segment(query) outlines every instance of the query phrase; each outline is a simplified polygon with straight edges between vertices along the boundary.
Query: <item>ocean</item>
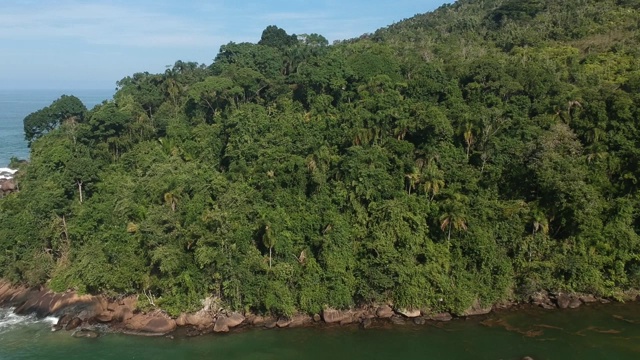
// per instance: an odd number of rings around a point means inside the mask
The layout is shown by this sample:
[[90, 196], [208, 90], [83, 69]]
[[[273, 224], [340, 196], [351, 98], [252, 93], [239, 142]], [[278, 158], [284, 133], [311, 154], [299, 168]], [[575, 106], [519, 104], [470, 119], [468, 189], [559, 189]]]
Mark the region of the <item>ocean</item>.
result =
[[29, 150], [26, 142], [24, 138], [23, 125], [23, 119], [29, 114], [51, 104], [51, 103], [62, 95], [73, 95], [82, 100], [86, 107], [90, 109], [105, 100], [111, 99], [115, 90], [85, 90], [0, 90], [0, 167], [5, 167], [9, 164], [11, 157], [16, 157], [20, 159], [28, 159], [29, 155]]
[[134, 359], [172, 360], [181, 359], [279, 359], [339, 360], [414, 359], [463, 359], [519, 360], [528, 356], [536, 360], [547, 359], [620, 360], [640, 358], [640, 303], [585, 306], [577, 309], [557, 310], [531, 309], [501, 312], [479, 317], [456, 319], [447, 323], [428, 323], [424, 325], [415, 325], [409, 321], [404, 325], [386, 326], [364, 330], [355, 325], [312, 328], [263, 330], [253, 329], [227, 334], [214, 334], [191, 338], [176, 336], [150, 338], [104, 332], [97, 338], [73, 338], [71, 332], [63, 331], [53, 332], [49, 329], [56, 318], [36, 319], [32, 317], [20, 317], [11, 313], [9, 309], [0, 309], [0, 359], [48, 359], [52, 360], [89, 359], [117, 360]]

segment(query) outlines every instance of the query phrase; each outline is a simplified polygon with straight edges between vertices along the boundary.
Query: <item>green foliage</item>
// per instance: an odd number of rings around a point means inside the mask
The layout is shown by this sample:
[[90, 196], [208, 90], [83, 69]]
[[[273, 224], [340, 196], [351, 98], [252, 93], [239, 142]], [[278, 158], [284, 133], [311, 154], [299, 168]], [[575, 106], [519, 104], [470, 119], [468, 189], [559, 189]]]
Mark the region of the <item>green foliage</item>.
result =
[[66, 96], [24, 118], [25, 133], [32, 150], [30, 163], [19, 164], [19, 191], [0, 199], [0, 276], [12, 281], [94, 293], [139, 294], [145, 308], [160, 307], [172, 314], [197, 310], [206, 296], [220, 298], [228, 308], [289, 316], [298, 311], [317, 313], [326, 307], [343, 308], [375, 302], [461, 313], [477, 300], [486, 305], [510, 297], [525, 299], [539, 289], [590, 292], [611, 297], [640, 284], [639, 160], [640, 66], [636, 28], [640, 19], [635, 0], [574, 0], [480, 1], [462, 0], [427, 14], [419, 15], [360, 38], [330, 45], [320, 34], [294, 36], [273, 25], [265, 29], [258, 44], [224, 44], [211, 66], [179, 61], [162, 74], [137, 73], [120, 81], [114, 99], [87, 111], [76, 97]]

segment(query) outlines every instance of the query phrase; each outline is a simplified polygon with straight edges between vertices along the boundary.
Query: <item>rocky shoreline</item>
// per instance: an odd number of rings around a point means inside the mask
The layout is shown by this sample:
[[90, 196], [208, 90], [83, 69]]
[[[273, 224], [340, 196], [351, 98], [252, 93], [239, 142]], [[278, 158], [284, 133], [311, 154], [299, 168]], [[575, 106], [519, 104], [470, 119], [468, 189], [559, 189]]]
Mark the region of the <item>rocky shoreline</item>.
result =
[[[0, 307], [12, 307], [16, 314], [23, 315], [34, 314], [38, 317], [55, 316], [59, 318], [58, 323], [51, 330], [73, 331], [73, 336], [93, 338], [99, 336], [98, 329], [134, 335], [153, 336], [197, 336], [210, 333], [224, 333], [249, 328], [293, 328], [315, 326], [342, 326], [358, 324], [363, 329], [384, 324], [400, 325], [410, 323], [421, 325], [431, 322], [447, 322], [457, 318], [464, 318], [512, 308], [519, 306], [530, 306], [548, 309], [572, 309], [585, 305], [596, 303], [607, 303], [613, 300], [598, 297], [588, 294], [575, 294], [544, 292], [539, 292], [532, 295], [529, 303], [506, 302], [483, 308], [478, 301], [461, 314], [435, 313], [422, 309], [399, 309], [387, 304], [346, 310], [324, 309], [321, 313], [312, 315], [300, 314], [288, 318], [282, 317], [278, 318], [247, 313], [245, 314], [207, 307], [193, 314], [182, 314], [174, 319], [165, 313], [157, 310], [146, 313], [137, 309], [137, 297], [131, 296], [110, 300], [106, 296], [80, 295], [74, 292], [56, 293], [44, 288], [37, 289], [15, 286], [0, 280]], [[634, 290], [625, 293], [620, 300], [627, 301], [640, 301], [640, 292]]]

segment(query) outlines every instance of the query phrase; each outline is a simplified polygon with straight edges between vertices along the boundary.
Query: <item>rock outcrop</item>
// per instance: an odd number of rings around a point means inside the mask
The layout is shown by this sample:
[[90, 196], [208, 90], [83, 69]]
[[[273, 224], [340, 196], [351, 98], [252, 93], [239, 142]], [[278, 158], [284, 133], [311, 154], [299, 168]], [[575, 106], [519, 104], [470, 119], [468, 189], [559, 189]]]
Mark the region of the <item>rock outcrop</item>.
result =
[[346, 321], [351, 321], [348, 323], [353, 323], [351, 311], [345, 311], [327, 308], [322, 311], [322, 318], [326, 324], [340, 323], [344, 323]]
[[176, 321], [168, 317], [159, 315], [151, 316], [142, 314], [138, 314], [125, 323], [125, 329], [144, 335], [151, 334], [158, 335], [162, 335], [170, 333], [176, 329]]
[[14, 174], [18, 171], [13, 169], [7, 168], [0, 168], [0, 198], [18, 190], [18, 188], [14, 178]]
[[244, 316], [238, 313], [232, 313], [228, 315], [219, 315], [215, 322], [213, 330], [215, 332], [227, 332], [231, 329], [238, 326], [245, 320]]

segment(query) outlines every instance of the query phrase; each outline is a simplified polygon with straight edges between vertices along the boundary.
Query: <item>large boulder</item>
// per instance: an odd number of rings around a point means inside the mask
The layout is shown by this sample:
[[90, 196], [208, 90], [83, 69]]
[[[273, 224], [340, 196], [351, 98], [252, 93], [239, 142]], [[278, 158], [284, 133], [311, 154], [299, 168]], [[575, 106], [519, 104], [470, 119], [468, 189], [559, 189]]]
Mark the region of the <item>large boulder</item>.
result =
[[566, 309], [568, 308], [571, 301], [571, 297], [567, 294], [563, 293], [559, 293], [556, 298], [556, 301], [558, 308], [562, 309]]
[[220, 315], [216, 320], [213, 331], [216, 332], [228, 332], [232, 328], [236, 327], [242, 323], [246, 319], [241, 314], [237, 313], [233, 313], [228, 315]]
[[65, 329], [66, 330], [68, 331], [73, 330], [77, 328], [81, 325], [82, 325], [83, 320], [77, 317], [75, 317], [72, 319], [66, 324]]
[[394, 312], [392, 308], [388, 305], [384, 305], [379, 307], [376, 311], [376, 315], [378, 318], [382, 318], [386, 319], [391, 318], [394, 314]]
[[580, 301], [586, 304], [589, 303], [594, 303], [598, 301], [596, 297], [594, 295], [588, 294], [584, 294], [586, 295], [581, 295], [579, 298]]
[[461, 314], [463, 316], [473, 316], [482, 315], [490, 313], [492, 309], [492, 305], [486, 306], [482, 306], [482, 305], [479, 300], [476, 300], [470, 307]]
[[214, 324], [214, 320], [213, 316], [209, 313], [205, 311], [200, 311], [194, 314], [188, 314], [182, 313], [176, 320], [177, 326], [195, 326], [201, 328], [205, 328], [210, 326]]
[[411, 318], [416, 318], [420, 316], [421, 316], [421, 311], [418, 309], [410, 309], [402, 308], [396, 310], [397, 313], [404, 316], [404, 317]]
[[348, 311], [343, 311], [329, 308], [322, 310], [322, 318], [326, 323], [330, 324], [335, 323], [340, 323], [352, 319], [351, 313]]
[[444, 313], [439, 313], [430, 315], [429, 318], [430, 320], [442, 322], [447, 322], [452, 320], [453, 318], [451, 314], [447, 312], [442, 312]]
[[531, 295], [531, 303], [534, 305], [542, 307], [546, 309], [554, 309], [555, 307], [554, 303], [552, 302], [548, 292], [544, 291], [542, 292], [538, 292]]
[[0, 190], [1, 190], [6, 193], [15, 191], [17, 187], [16, 186], [13, 180], [0, 180]]
[[298, 327], [302, 327], [308, 324], [313, 322], [313, 320], [310, 316], [302, 314], [298, 314], [298, 315], [293, 316], [290, 323], [287, 327], [293, 328]]
[[99, 315], [95, 317], [95, 320], [100, 323], [108, 323], [112, 321], [113, 319], [113, 312], [106, 311]]
[[166, 334], [175, 330], [176, 326], [175, 320], [162, 316], [158, 316], [139, 314], [132, 317], [125, 325], [126, 329], [136, 332], [154, 334]]

